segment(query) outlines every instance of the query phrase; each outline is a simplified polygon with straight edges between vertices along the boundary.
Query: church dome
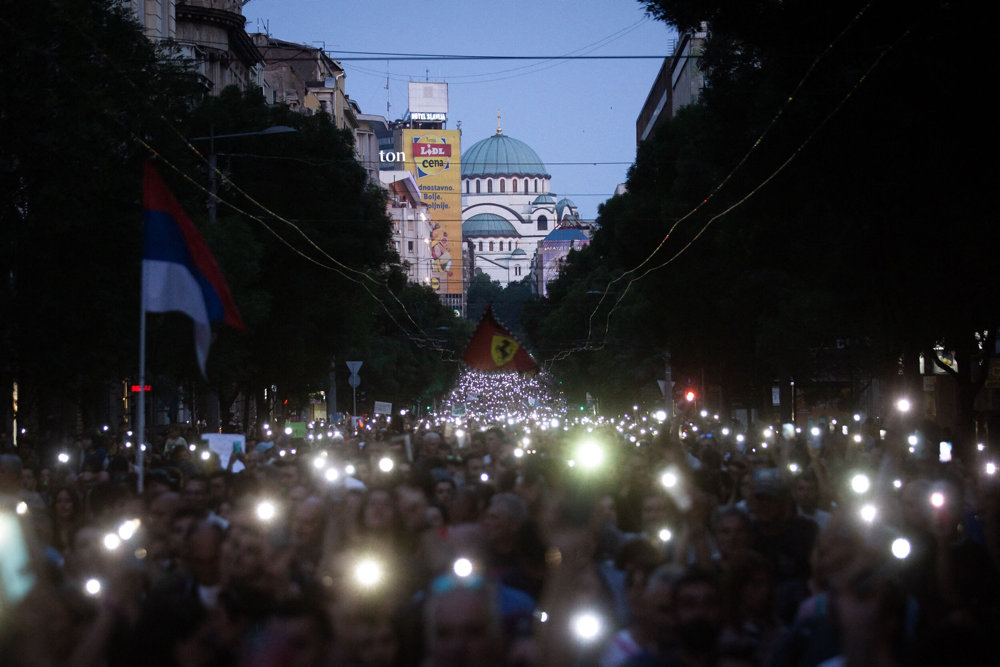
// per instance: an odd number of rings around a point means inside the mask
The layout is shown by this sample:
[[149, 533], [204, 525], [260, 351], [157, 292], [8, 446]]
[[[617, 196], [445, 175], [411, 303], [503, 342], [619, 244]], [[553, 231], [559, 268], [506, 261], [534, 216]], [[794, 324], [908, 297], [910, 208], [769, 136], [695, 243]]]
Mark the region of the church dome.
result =
[[523, 142], [498, 132], [498, 133], [474, 144], [462, 154], [461, 161], [462, 177], [534, 176], [551, 177], [535, 150]]
[[519, 236], [517, 232], [510, 222], [498, 215], [490, 213], [482, 213], [471, 217], [462, 223], [462, 234], [463, 238], [475, 237], [494, 237]]
[[550, 194], [544, 193], [546, 194], [541, 194], [532, 201], [532, 205], [536, 206], [547, 205], [554, 205], [556, 202], [554, 198]]

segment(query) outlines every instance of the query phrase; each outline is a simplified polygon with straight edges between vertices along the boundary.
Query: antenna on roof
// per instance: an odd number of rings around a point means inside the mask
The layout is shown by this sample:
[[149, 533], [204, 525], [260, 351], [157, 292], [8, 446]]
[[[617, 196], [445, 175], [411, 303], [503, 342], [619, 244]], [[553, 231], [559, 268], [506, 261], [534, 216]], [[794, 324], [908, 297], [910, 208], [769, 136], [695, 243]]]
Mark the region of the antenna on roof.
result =
[[389, 62], [387, 59], [386, 64], [386, 81], [385, 88], [387, 92], [386, 113], [386, 119], [391, 120], [390, 110], [391, 106], [390, 96], [389, 89], [390, 91], [389, 83], [390, 79], [389, 72]]

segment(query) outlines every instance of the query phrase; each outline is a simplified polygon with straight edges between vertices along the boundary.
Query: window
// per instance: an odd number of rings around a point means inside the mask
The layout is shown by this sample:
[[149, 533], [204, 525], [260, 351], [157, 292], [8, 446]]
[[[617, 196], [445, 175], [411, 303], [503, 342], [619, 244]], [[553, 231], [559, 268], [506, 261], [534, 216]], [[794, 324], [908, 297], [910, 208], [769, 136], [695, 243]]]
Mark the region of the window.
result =
[[518, 190], [518, 182], [516, 178], [512, 180], [512, 192], [517, 194]]
[[410, 231], [414, 231], [415, 227], [414, 228], [415, 222], [412, 218], [407, 221], [407, 230]]
[[537, 193], [538, 193], [539, 184], [538, 179], [535, 179], [534, 184], [534, 192]]
[[465, 184], [465, 193], [469, 193], [469, 187], [470, 189], [469, 181], [466, 181]]
[[413, 255], [414, 249], [414, 242], [412, 241], [408, 241], [407, 244], [408, 253]]
[[488, 179], [487, 182], [487, 192], [492, 194], [493, 190], [493, 184], [492, 179]]
[[494, 251], [494, 243], [495, 242], [491, 241], [489, 243], [489, 251], [492, 252]]
[[484, 242], [480, 241], [478, 243], [478, 250], [479, 252], [483, 252], [483, 243]]
[[513, 248], [513, 243], [512, 241], [508, 241], [508, 251], [511, 251]]
[[481, 184], [480, 180], [477, 179], [476, 182], [476, 192], [477, 194], [481, 192]]
[[537, 220], [537, 231], [546, 231], [548, 227], [547, 216], [541, 215]]
[[505, 179], [500, 179], [499, 186], [500, 184], [500, 192], [503, 193], [505, 192]]
[[516, 265], [515, 266], [515, 276], [520, 276], [521, 274], [520, 266]]

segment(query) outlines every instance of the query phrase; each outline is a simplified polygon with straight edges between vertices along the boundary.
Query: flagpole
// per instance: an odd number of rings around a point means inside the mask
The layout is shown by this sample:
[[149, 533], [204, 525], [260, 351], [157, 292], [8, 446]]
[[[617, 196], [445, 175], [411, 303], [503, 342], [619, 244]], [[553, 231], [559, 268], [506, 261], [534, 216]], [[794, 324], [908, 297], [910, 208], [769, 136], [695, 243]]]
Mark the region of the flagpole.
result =
[[146, 309], [145, 272], [143, 268], [140, 283], [141, 287], [140, 308], [140, 327], [138, 384], [139, 394], [137, 408], [137, 466], [138, 470], [137, 485], [137, 491], [141, 495], [144, 489], [144, 436], [145, 426], [146, 350]]

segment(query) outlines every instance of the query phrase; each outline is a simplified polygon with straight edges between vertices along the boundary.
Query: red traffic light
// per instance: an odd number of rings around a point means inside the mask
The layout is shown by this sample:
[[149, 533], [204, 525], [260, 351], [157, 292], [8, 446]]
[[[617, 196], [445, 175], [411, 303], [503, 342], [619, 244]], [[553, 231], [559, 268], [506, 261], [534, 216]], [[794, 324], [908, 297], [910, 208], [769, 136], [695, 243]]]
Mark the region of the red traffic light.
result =
[[694, 402], [696, 398], [696, 392], [690, 389], [685, 392], [684, 397], [687, 402]]

